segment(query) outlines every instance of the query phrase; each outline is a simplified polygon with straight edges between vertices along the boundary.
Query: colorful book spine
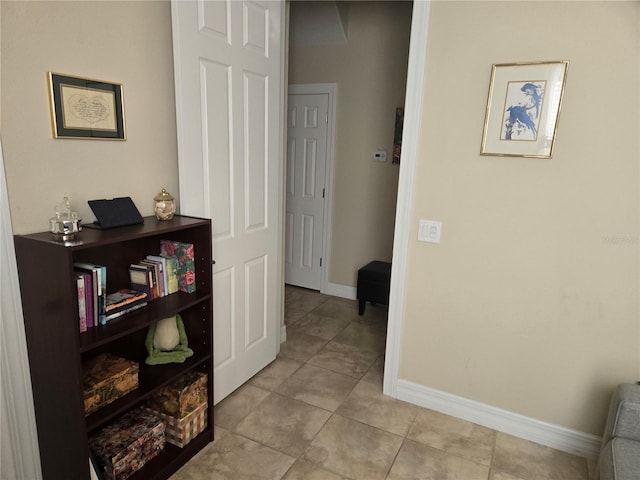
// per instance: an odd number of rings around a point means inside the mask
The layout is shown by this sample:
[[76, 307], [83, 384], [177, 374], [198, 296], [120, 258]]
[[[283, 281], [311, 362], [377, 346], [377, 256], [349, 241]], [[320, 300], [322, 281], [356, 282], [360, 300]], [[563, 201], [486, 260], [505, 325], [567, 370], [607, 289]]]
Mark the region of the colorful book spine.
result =
[[73, 264], [75, 268], [85, 271], [92, 272], [93, 276], [93, 286], [94, 304], [93, 321], [94, 325], [103, 324], [104, 322], [104, 314], [105, 312], [104, 305], [107, 289], [106, 282], [107, 278], [106, 266], [87, 262], [77, 262]]
[[196, 291], [194, 248], [193, 244], [169, 240], [160, 240], [161, 256], [173, 257], [177, 258], [178, 288], [180, 292], [192, 293]]
[[79, 322], [79, 328], [80, 332], [86, 332], [88, 328], [87, 325], [87, 314], [86, 307], [85, 290], [85, 286], [84, 275], [80, 274], [76, 274], [76, 279], [78, 300]]
[[77, 269], [74, 271], [84, 277], [84, 290], [85, 304], [87, 319], [87, 326], [92, 327], [96, 326], [94, 318], [94, 297], [93, 282], [94, 278], [93, 273], [82, 269]]
[[148, 302], [143, 300], [142, 302], [129, 305], [127, 308], [121, 309], [106, 315], [106, 321], [108, 322], [114, 319], [135, 311], [146, 306]]
[[169, 294], [168, 289], [168, 283], [166, 267], [166, 258], [158, 255], [147, 255], [146, 259], [153, 262], [157, 263], [159, 265], [160, 275], [159, 283], [162, 294], [161, 296], [165, 296]]
[[167, 290], [168, 294], [172, 294], [178, 292], [178, 265], [176, 257], [163, 257], [166, 261], [166, 268], [167, 286]]
[[153, 283], [153, 298], [159, 298], [163, 296], [162, 282], [161, 277], [160, 267], [158, 263], [147, 259], [144, 259], [139, 262], [140, 264], [149, 266], [151, 268]]
[[85, 280], [85, 301], [87, 312], [87, 323], [88, 327], [93, 327], [97, 326], [94, 315], [94, 299], [93, 280], [94, 278], [92, 274], [87, 272], [83, 273]]

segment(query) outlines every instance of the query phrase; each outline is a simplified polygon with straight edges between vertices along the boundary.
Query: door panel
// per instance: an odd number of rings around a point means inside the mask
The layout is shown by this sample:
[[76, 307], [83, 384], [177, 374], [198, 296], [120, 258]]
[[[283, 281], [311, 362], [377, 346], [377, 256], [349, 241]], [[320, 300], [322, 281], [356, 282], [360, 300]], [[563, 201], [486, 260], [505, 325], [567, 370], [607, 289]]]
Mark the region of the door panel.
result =
[[328, 111], [329, 99], [328, 94], [289, 94], [287, 143], [288, 159], [286, 192], [287, 198], [287, 211], [285, 259], [285, 279], [286, 283], [320, 291], [323, 269], [321, 258], [323, 250], [326, 164], [327, 160], [328, 120]]
[[278, 349], [282, 309], [281, 245], [282, 241], [282, 140], [282, 76], [284, 3], [276, 1], [198, 0], [172, 1], [180, 186], [180, 214], [210, 217], [213, 225], [214, 291], [214, 405], [274, 359]]

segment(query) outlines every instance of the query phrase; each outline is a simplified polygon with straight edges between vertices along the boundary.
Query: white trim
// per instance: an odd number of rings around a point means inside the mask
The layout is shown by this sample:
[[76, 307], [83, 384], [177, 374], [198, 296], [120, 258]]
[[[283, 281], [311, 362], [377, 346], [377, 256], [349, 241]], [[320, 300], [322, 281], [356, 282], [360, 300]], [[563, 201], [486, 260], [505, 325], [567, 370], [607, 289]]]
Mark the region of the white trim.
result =
[[0, 139], [0, 263], [2, 267], [0, 275], [0, 393], [2, 436], [0, 455], [0, 478], [21, 478], [38, 479], [42, 478], [31, 382], [29, 369], [22, 307], [20, 297], [19, 285], [4, 166]]
[[355, 287], [337, 284], [333, 283], [328, 283], [326, 292], [321, 292], [334, 296], [354, 300], [357, 298], [357, 288]]
[[395, 397], [397, 388], [404, 308], [404, 285], [406, 273], [407, 253], [411, 229], [411, 210], [421, 121], [427, 48], [428, 29], [431, 1], [415, 1], [413, 6], [406, 93], [403, 136], [396, 212], [390, 293], [383, 390], [385, 394]]
[[315, 84], [291, 84], [288, 88], [288, 94], [328, 94], [328, 119], [325, 176], [325, 200], [323, 222], [323, 242], [322, 253], [323, 265], [321, 269], [320, 293], [329, 294], [328, 268], [330, 257], [333, 193], [333, 181], [335, 157], [335, 143], [337, 124], [337, 100], [338, 88], [336, 83], [319, 83]]
[[[280, 113], [279, 134], [278, 190], [278, 207], [280, 214], [278, 220], [278, 263], [276, 285], [278, 295], [275, 297], [277, 301], [276, 314], [277, 320], [273, 337], [276, 342], [276, 357], [280, 350], [280, 344], [286, 341], [285, 310], [284, 298], [285, 294], [284, 284], [285, 274], [285, 219], [286, 209], [285, 190], [286, 152], [286, 123], [288, 103], [287, 86], [288, 81], [289, 31], [289, 21], [290, 5], [287, 1], [281, 10], [281, 36], [280, 49], [281, 77], [280, 92], [282, 109]], [[278, 325], [282, 326], [278, 332]]]
[[541, 421], [448, 393], [420, 385], [404, 380], [398, 380], [396, 392], [398, 399], [484, 426], [502, 432], [562, 451], [589, 458], [596, 458], [600, 452], [601, 438], [597, 436]]

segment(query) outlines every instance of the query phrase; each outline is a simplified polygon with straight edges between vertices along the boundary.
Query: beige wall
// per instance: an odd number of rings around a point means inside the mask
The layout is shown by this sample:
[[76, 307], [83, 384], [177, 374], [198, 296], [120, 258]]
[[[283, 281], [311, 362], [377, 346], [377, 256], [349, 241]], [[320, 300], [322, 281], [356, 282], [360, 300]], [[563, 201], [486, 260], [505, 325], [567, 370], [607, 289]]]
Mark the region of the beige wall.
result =
[[[444, 221], [441, 245], [410, 242], [400, 372], [401, 378], [542, 420], [599, 435], [612, 385], [640, 379], [639, 268], [639, 38], [640, 10], [638, 2], [545, 2], [536, 28], [522, 34], [523, 5], [504, 2], [435, 2], [432, 6], [423, 125], [412, 217], [415, 227], [421, 217]], [[167, 2], [1, 2], [1, 119], [4, 156], [15, 234], [46, 230], [53, 204], [67, 193], [85, 219], [93, 220], [86, 204], [87, 199], [131, 195], [144, 216], [151, 214], [151, 198], [163, 186], [178, 195], [170, 10]], [[303, 67], [304, 75], [292, 68], [290, 83], [338, 82], [339, 101], [331, 282], [354, 286], [356, 265], [390, 253], [397, 167], [372, 163], [371, 152], [377, 145], [391, 151], [393, 114], [405, 91], [397, 92], [398, 79], [386, 69], [404, 77], [407, 53], [395, 45], [407, 30], [389, 32], [381, 23], [365, 28], [361, 18], [371, 22], [403, 14], [371, 8], [353, 10], [350, 16], [350, 45], [373, 43], [369, 53], [356, 54], [329, 48], [292, 49], [292, 60]], [[571, 62], [554, 158], [550, 160], [486, 157], [478, 155], [491, 64], [501, 62], [566, 59]], [[45, 75], [48, 70], [124, 83], [128, 141], [52, 140]], [[332, 67], [350, 66], [355, 73], [342, 78]], [[389, 75], [380, 85], [369, 80]], [[384, 61], [373, 53], [385, 51]]]
[[[639, 252], [639, 114], [640, 2], [544, 2], [536, 4], [535, 20], [528, 18], [520, 2], [434, 2], [431, 10], [422, 129], [412, 206], [413, 239], [420, 218], [443, 221], [442, 242], [439, 246], [410, 240], [399, 378], [554, 424], [601, 436], [612, 387], [619, 382], [640, 380]], [[491, 63], [567, 59], [570, 65], [553, 159], [484, 157], [479, 155]]]
[[[95, 220], [86, 202], [91, 199], [131, 196], [143, 215], [151, 215], [153, 198], [163, 186], [178, 198], [178, 180], [170, 5], [168, 1], [24, 2], [1, 1], [1, 49], [2, 74], [1, 109], [2, 139], [14, 234], [48, 230], [48, 218], [54, 215], [53, 205], [60, 202], [64, 195], [70, 195], [73, 208], [78, 211], [86, 222]], [[126, 141], [52, 139], [47, 83], [47, 71], [123, 83], [127, 137]]]
[[[372, 260], [391, 261], [399, 167], [391, 162], [396, 107], [404, 106], [411, 13], [411, 2], [350, 2], [348, 17], [348, 42], [343, 44], [306, 47], [291, 47], [289, 59], [289, 84], [338, 83], [337, 132], [334, 171], [334, 184], [329, 273], [329, 282], [341, 285], [355, 286], [357, 269]], [[387, 163], [373, 162], [372, 154], [379, 146], [388, 152]]]

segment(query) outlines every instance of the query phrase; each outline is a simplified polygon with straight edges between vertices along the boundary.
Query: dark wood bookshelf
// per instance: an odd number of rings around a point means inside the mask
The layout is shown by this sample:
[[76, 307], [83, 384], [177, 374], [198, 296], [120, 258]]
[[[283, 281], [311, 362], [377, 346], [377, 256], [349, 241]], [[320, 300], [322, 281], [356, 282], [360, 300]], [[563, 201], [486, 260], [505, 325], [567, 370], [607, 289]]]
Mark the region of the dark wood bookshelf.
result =
[[[208, 424], [204, 431], [183, 448], [167, 445], [163, 451], [132, 476], [131, 480], [166, 479], [213, 439], [213, 332], [211, 226], [210, 220], [176, 215], [170, 221], [160, 221], [153, 217], [145, 217], [143, 224], [104, 230], [85, 228], [71, 241], [58, 241], [48, 232], [14, 236], [15, 244], [43, 477], [47, 480], [74, 479], [89, 479], [89, 460], [88, 437], [129, 410], [141, 406], [150, 395], [192, 369], [208, 374]], [[128, 266], [151, 254], [158, 254], [163, 239], [194, 244], [197, 289], [193, 294], [180, 292], [150, 301], [141, 309], [80, 333], [77, 297], [73, 263], [83, 261], [107, 266], [107, 292], [130, 287]], [[84, 412], [82, 362], [102, 352], [109, 352], [138, 362], [140, 367], [138, 388], [88, 416]], [[182, 317], [189, 343], [194, 355], [183, 363], [150, 366], [143, 363], [147, 355], [145, 343], [148, 327], [156, 321], [178, 314]]]

